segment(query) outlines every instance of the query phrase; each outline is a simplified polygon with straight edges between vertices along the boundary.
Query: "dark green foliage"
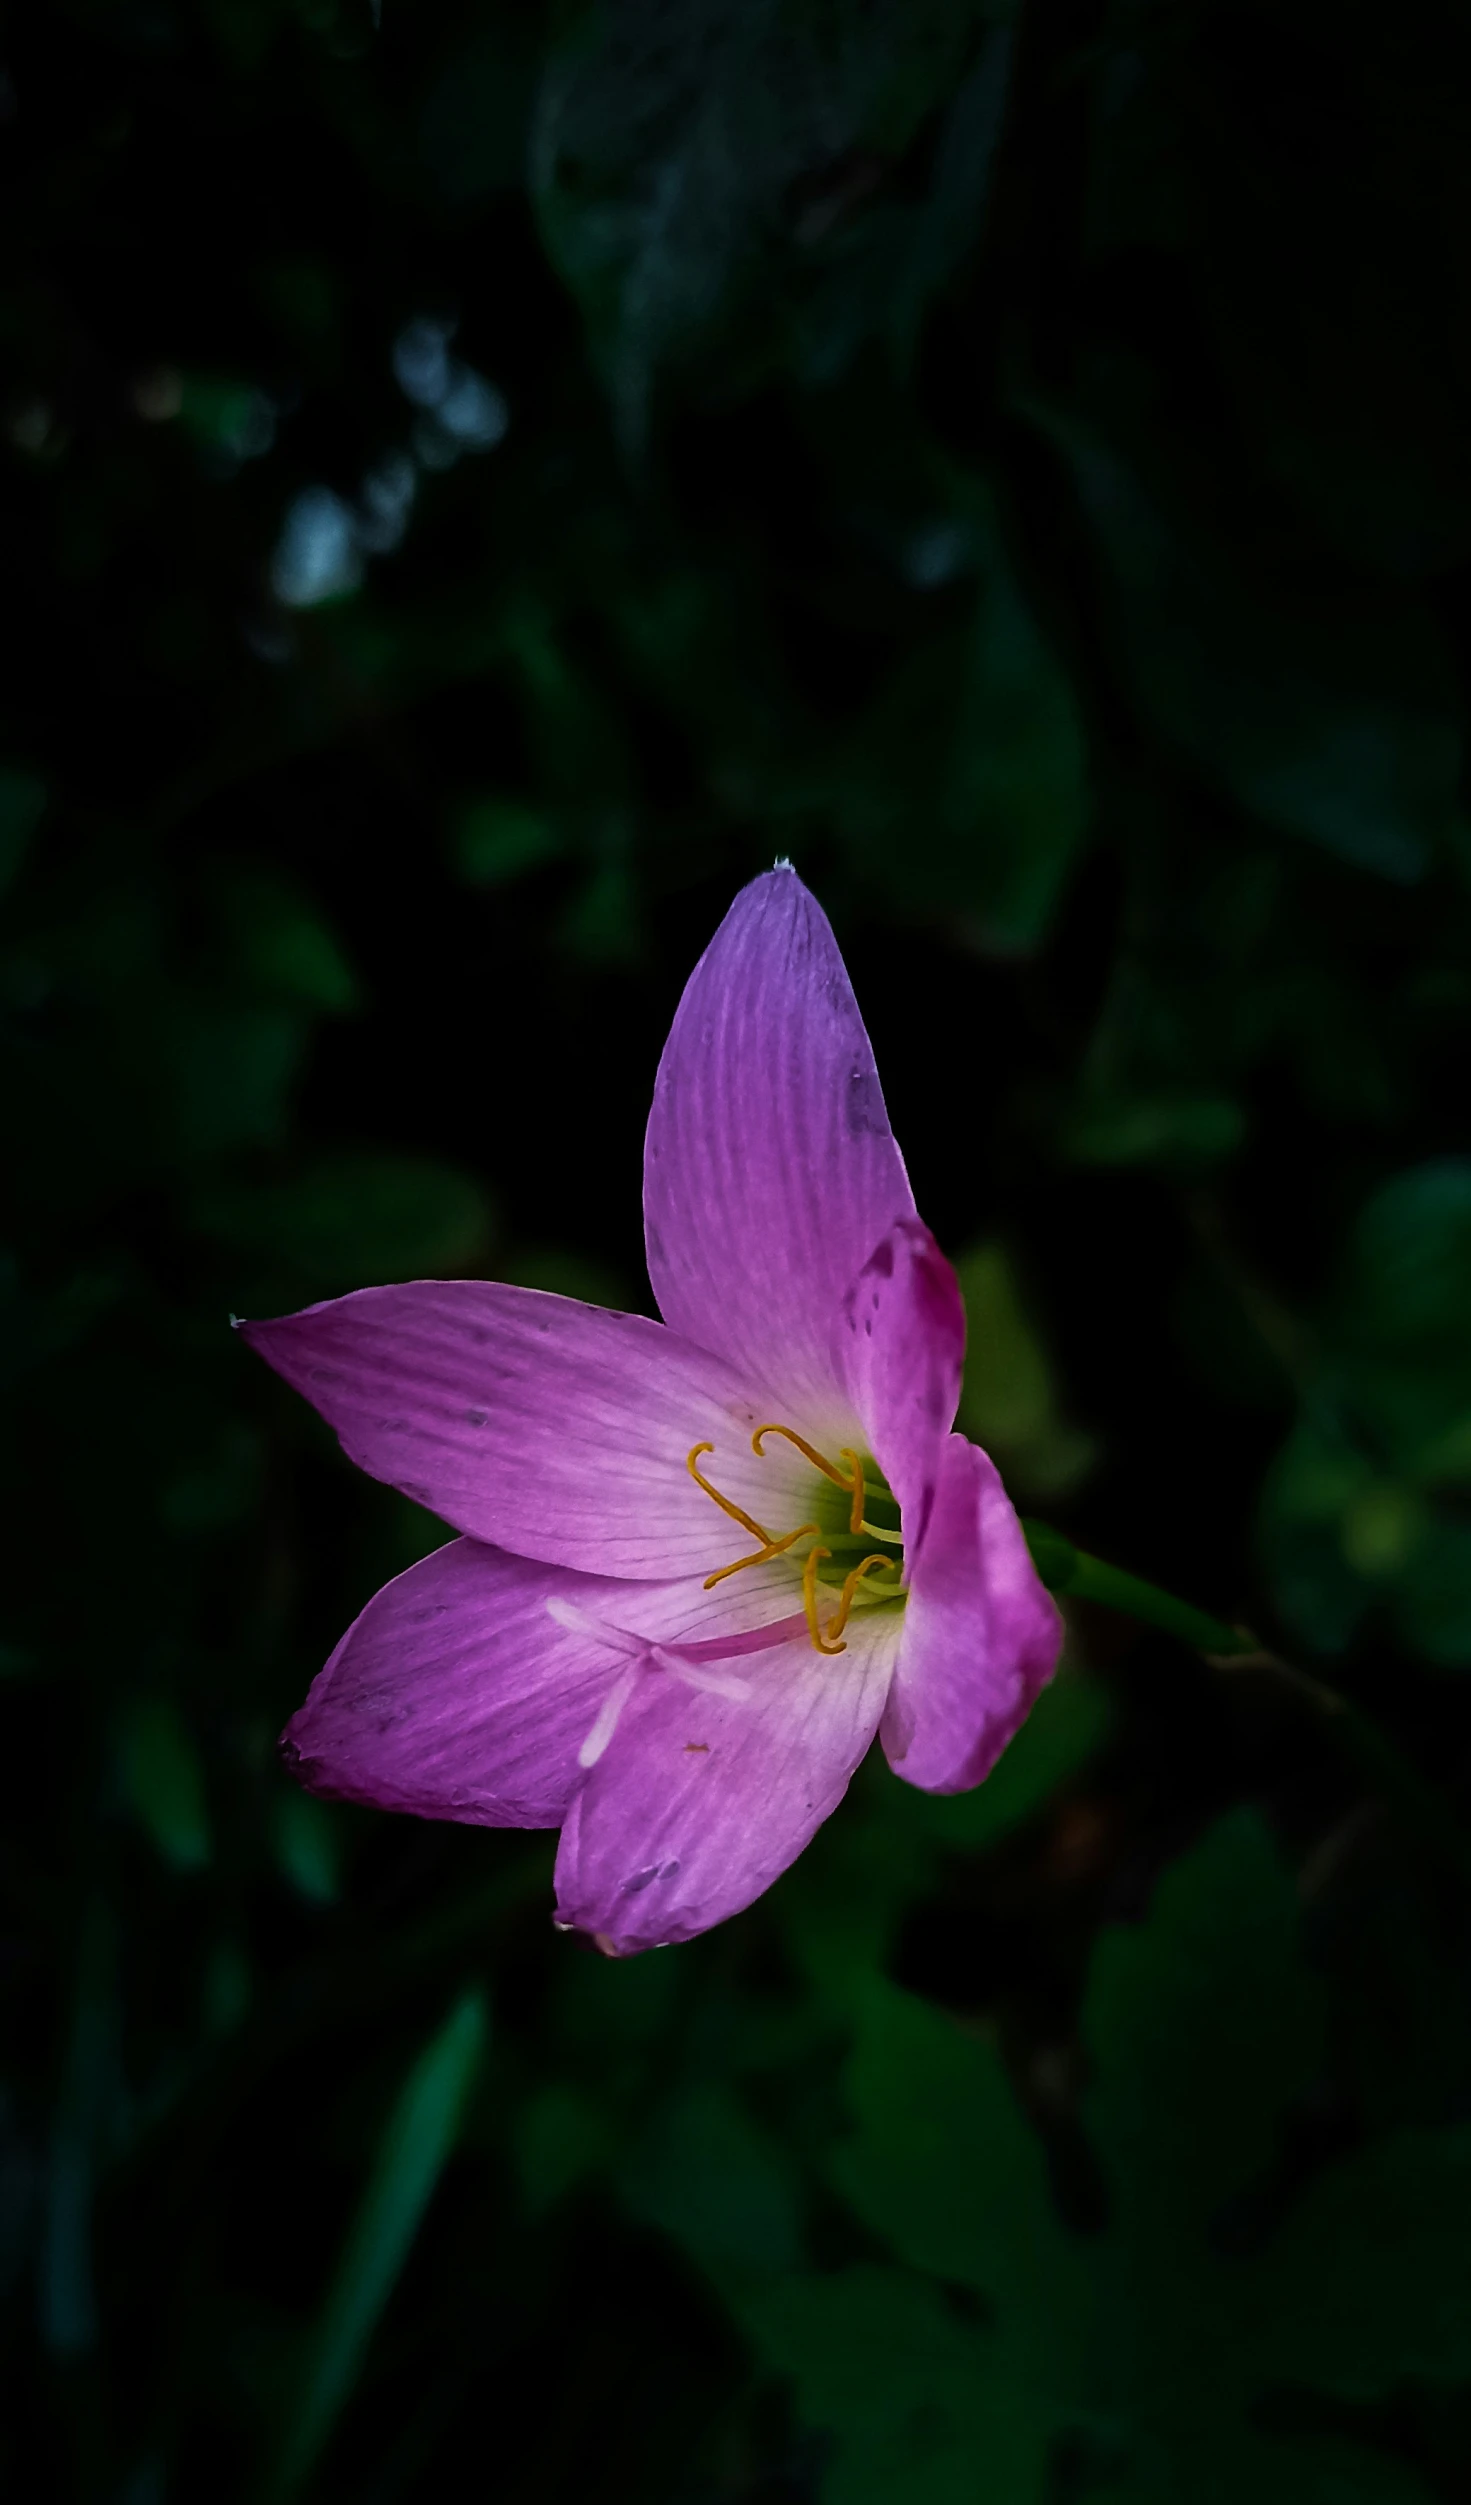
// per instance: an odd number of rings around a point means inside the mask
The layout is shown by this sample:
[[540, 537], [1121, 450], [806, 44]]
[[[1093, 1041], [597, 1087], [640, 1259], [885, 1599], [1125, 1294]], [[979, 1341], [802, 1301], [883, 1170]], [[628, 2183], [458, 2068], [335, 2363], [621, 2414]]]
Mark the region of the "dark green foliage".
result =
[[[496, 0], [28, 0], [0, 46], [7, 669], [0, 683], [0, 1355], [9, 1396], [4, 1491], [0, 2483], [37, 2505], [385, 2505], [446, 2492], [513, 2505], [1434, 2505], [1471, 2478], [1471, 1912], [1463, 1885], [1471, 1618], [1471, 845], [1464, 778], [1471, 528], [1471, 22], [1431, 1], [612, 0], [551, 10]], [[923, 1208], [961, 1269], [973, 1340], [963, 1403], [1072, 1595], [1069, 1665], [980, 1792], [930, 1801], [871, 1761], [805, 1858], [750, 1915], [690, 1947], [614, 1967], [549, 1929], [552, 1841], [371, 1818], [299, 1794], [273, 1740], [351, 1616], [443, 1526], [350, 1470], [228, 1326], [388, 1277], [477, 1273], [640, 1307], [638, 1163], [650, 1083], [680, 986], [737, 884], [789, 854], [834, 915]], [[1212, 1669], [1188, 1648], [1243, 1625], [1357, 1710], [1248, 1657]], [[1135, 1625], [1128, 1573], [1181, 1597]]]

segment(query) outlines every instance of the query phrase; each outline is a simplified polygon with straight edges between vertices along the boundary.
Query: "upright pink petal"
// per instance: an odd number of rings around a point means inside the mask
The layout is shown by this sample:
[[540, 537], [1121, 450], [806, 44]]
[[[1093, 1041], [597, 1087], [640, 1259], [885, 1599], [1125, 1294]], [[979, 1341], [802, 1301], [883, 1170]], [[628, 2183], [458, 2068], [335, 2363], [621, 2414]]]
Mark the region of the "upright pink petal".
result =
[[333, 1425], [351, 1459], [481, 1542], [580, 1571], [661, 1580], [713, 1571], [752, 1543], [692, 1481], [685, 1462], [697, 1441], [716, 1447], [703, 1465], [722, 1489], [767, 1529], [795, 1528], [811, 1474], [788, 1448], [756, 1459], [750, 1436], [767, 1415], [724, 1363], [647, 1318], [602, 1310], [549, 1294], [480, 1281], [432, 1282], [367, 1289], [277, 1320], [239, 1325], [243, 1336]]
[[747, 1906], [794, 1860], [837, 1804], [879, 1724], [902, 1624], [901, 1613], [883, 1611], [849, 1621], [847, 1651], [829, 1659], [814, 1652], [803, 1633], [780, 1651], [739, 1660], [752, 1689], [745, 1702], [699, 1693], [673, 1682], [646, 1681], [627, 1708], [613, 1745], [590, 1773], [564, 1825], [556, 1872], [558, 1917], [620, 1955], [692, 1937]]
[[[378, 1593], [343, 1637], [283, 1736], [283, 1752], [300, 1781], [319, 1793], [402, 1812], [487, 1825], [559, 1825], [584, 1777], [589, 1744], [621, 1681], [676, 1685], [682, 1673], [743, 1683], [744, 1653], [761, 1646], [764, 1626], [790, 1602], [789, 1578], [764, 1567], [708, 1594], [699, 1580], [670, 1585], [640, 1585], [574, 1574], [460, 1538], [431, 1554]], [[689, 1664], [667, 1648], [689, 1641]], [[674, 1668], [660, 1671], [654, 1651], [665, 1651]]]
[[901, 1218], [881, 1241], [845, 1297], [836, 1328], [840, 1368], [871, 1449], [901, 1507], [908, 1574], [912, 1577], [927, 1535], [943, 1455], [958, 1406], [965, 1345], [965, 1308], [954, 1272], [921, 1220]]
[[645, 1220], [649, 1272], [660, 1311], [673, 1329], [726, 1357], [738, 1371], [776, 1395], [776, 1409], [803, 1418], [809, 1432], [848, 1427], [832, 1373], [831, 1324], [841, 1297], [882, 1236], [915, 1205], [890, 1128], [871, 1047], [828, 920], [794, 872], [783, 867], [756, 880], [739, 895], [686, 986], [660, 1065], [645, 1148]]
[[920, 1788], [941, 1793], [971, 1789], [987, 1775], [1055, 1668], [1063, 1635], [1059, 1613], [1036, 1575], [1019, 1522], [988, 1456], [957, 1434], [947, 1441], [928, 1539], [907, 1603], [901, 1656], [882, 1723], [882, 1744], [895, 1771]]

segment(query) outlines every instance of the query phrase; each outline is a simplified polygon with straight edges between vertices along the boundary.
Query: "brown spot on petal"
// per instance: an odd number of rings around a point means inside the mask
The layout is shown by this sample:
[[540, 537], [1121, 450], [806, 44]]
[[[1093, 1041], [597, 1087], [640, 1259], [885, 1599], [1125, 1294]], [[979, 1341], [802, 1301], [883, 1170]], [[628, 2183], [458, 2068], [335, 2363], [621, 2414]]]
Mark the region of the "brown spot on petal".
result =
[[685, 1753], [709, 1753], [709, 1747], [707, 1743], [685, 1743]]

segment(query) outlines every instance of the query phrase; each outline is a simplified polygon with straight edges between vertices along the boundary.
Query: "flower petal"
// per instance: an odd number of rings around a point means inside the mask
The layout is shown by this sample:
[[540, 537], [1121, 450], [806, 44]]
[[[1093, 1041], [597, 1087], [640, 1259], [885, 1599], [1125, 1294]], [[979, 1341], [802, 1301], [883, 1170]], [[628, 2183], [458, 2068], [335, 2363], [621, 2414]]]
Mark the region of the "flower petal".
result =
[[556, 1874], [558, 1918], [619, 1955], [692, 1937], [749, 1905], [793, 1861], [840, 1800], [878, 1725], [902, 1628], [901, 1612], [877, 1611], [850, 1622], [848, 1650], [833, 1659], [817, 1655], [803, 1634], [776, 1651], [740, 1660], [751, 1693], [743, 1702], [696, 1691], [676, 1681], [646, 1680], [628, 1705], [613, 1743], [588, 1776], [563, 1829]]
[[914, 1216], [899, 1220], [877, 1247], [844, 1298], [837, 1330], [839, 1362], [869, 1444], [902, 1508], [907, 1568], [911, 1580], [927, 1535], [937, 1482], [959, 1400], [965, 1341], [965, 1308], [954, 1272], [921, 1220]]
[[906, 1606], [902, 1650], [882, 1723], [882, 1742], [893, 1769], [921, 1789], [960, 1792], [982, 1782], [1056, 1668], [1063, 1632], [1059, 1613], [1037, 1577], [1016, 1515], [988, 1456], [959, 1434], [947, 1440], [927, 1545]]
[[685, 1461], [697, 1441], [715, 1446], [703, 1468], [753, 1518], [780, 1533], [799, 1524], [812, 1473], [790, 1449], [754, 1456], [750, 1433], [765, 1415], [723, 1363], [651, 1320], [501, 1283], [432, 1281], [364, 1290], [277, 1320], [238, 1325], [243, 1335], [334, 1427], [351, 1459], [481, 1542], [584, 1572], [660, 1580], [713, 1571], [753, 1547], [749, 1535], [694, 1485]]
[[761, 1646], [763, 1618], [789, 1624], [790, 1575], [767, 1566], [710, 1595], [699, 1581], [643, 1586], [566, 1572], [461, 1538], [426, 1557], [378, 1593], [343, 1637], [282, 1738], [287, 1763], [310, 1790], [395, 1811], [489, 1825], [559, 1825], [583, 1777], [587, 1749], [620, 1682], [657, 1647], [688, 1644], [692, 1663], [718, 1658], [741, 1671], [743, 1651]]
[[660, 1063], [646, 1139], [644, 1198], [648, 1267], [659, 1309], [672, 1328], [722, 1355], [820, 1434], [849, 1424], [834, 1391], [830, 1324], [845, 1289], [894, 1220], [915, 1207], [901, 1156], [890, 1129], [872, 1052], [835, 939], [822, 909], [791, 870], [783, 867], [756, 880], [739, 895], [687, 984]]
[[582, 1777], [577, 1756], [624, 1664], [605, 1644], [557, 1625], [547, 1611], [548, 1596], [618, 1589], [460, 1538], [422, 1560], [379, 1592], [345, 1634], [282, 1737], [286, 1762], [310, 1790], [391, 1810], [486, 1825], [547, 1826], [559, 1824]]

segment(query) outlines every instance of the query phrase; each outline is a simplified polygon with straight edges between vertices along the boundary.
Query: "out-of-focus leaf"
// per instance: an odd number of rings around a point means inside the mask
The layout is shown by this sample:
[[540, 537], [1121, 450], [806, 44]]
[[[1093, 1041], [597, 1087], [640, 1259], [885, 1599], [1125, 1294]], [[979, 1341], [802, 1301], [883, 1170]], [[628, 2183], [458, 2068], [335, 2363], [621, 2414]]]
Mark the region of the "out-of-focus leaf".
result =
[[1111, 1929], [1095, 1954], [1083, 2024], [1097, 2075], [1087, 2110], [1115, 2184], [1117, 2232], [1146, 2246], [1164, 2237], [1181, 2243], [1205, 2232], [1227, 2198], [1264, 2172], [1275, 2153], [1283, 2112], [1308, 2083], [1321, 2039], [1320, 1999], [1301, 1963], [1295, 1893], [1278, 1854], [1255, 1815], [1245, 1810], [1222, 1822], [1161, 1882], [1145, 1924]]
[[905, 1911], [932, 1885], [945, 1852], [982, 1850], [1009, 1834], [1077, 1774], [1107, 1732], [1110, 1718], [1107, 1694], [1099, 1683], [1066, 1666], [1040, 1696], [1024, 1725], [981, 1787], [949, 1797], [923, 1793], [894, 1775], [876, 1747], [859, 1770], [841, 1815], [827, 1825], [783, 1885], [791, 1935], [806, 1967], [825, 1994], [860, 1995], [882, 1961]]
[[[1258, 1819], [1244, 1812], [1223, 1820], [1162, 1882], [1144, 1923], [1110, 1930], [1095, 1959], [1084, 2015], [1094, 2074], [1085, 2112], [1108, 2192], [1105, 2228], [1080, 2239], [1056, 2217], [1046, 2162], [992, 2045], [875, 1978], [851, 2000], [857, 2040], [846, 2080], [854, 2127], [836, 2150], [833, 2177], [864, 2223], [909, 2269], [815, 2276], [738, 2300], [764, 2347], [796, 2382], [801, 2407], [836, 2443], [826, 2496], [903, 2498], [902, 2429], [932, 2430], [935, 2495], [949, 2498], [1006, 2463], [1009, 2496], [1042, 2499], [1064, 2458], [1090, 2461], [1101, 2496], [1165, 2505], [1182, 2496], [1235, 2505], [1246, 2495], [1409, 2504], [1426, 2493], [1406, 2467], [1342, 2434], [1270, 2433], [1256, 2420], [1264, 2396], [1289, 2383], [1351, 2398], [1382, 2394], [1408, 2375], [1464, 2373], [1471, 2334], [1460, 2255], [1470, 2172], [1465, 2132], [1419, 2135], [1325, 2170], [1276, 2236], [1220, 2239], [1223, 2220], [1273, 2173], [1289, 2108], [1308, 2085], [1321, 2048], [1319, 1996], [1302, 1967], [1294, 1890]], [[983, 2320], [948, 2315], [941, 2291], [960, 2285], [984, 2302]], [[931, 2472], [919, 2443], [920, 2493]]]
[[1471, 1480], [1471, 1163], [1449, 1158], [1394, 1178], [1366, 1204], [1353, 1231], [1339, 1283], [1324, 1318], [1321, 1356], [1303, 1415], [1278, 1456], [1264, 1488], [1261, 1538], [1284, 1612], [1311, 1642], [1329, 1651], [1347, 1643], [1372, 1605], [1387, 1609], [1405, 1642], [1439, 1667], [1471, 1665], [1471, 1525], [1462, 1517]]
[[964, 597], [965, 617], [903, 646], [897, 663], [846, 732], [793, 770], [783, 804], [798, 822], [835, 820], [878, 888], [906, 913], [955, 915], [967, 940], [988, 957], [1032, 954], [1049, 931], [1087, 832], [1090, 810], [1083, 731], [1071, 681], [1030, 605], [986, 480], [923, 463], [907, 487], [937, 501], [939, 509], [922, 528], [902, 527], [898, 515], [866, 516], [867, 530], [901, 572], [923, 588], [957, 577], [949, 611]]
[[[785, 304], [824, 378], [844, 365], [863, 336], [887, 328], [907, 347], [920, 303], [948, 276], [975, 230], [1004, 87], [1008, 35], [981, 5], [890, 7], [831, 21], [788, 0], [697, 0], [672, 22], [656, 0], [637, 0], [613, 21], [582, 15], [568, 29], [544, 82], [532, 145], [535, 196], [547, 248], [583, 306], [627, 441], [643, 444], [656, 377], [713, 358], [744, 378], [772, 357]], [[935, 151], [931, 199], [917, 205], [886, 197], [890, 174], [927, 115], [948, 107], [954, 133]]]
[[540, 2216], [609, 2161], [611, 2138], [607, 2117], [598, 2104], [580, 2088], [550, 2081], [530, 2098], [517, 2117], [515, 2147], [517, 2169], [525, 2202], [533, 2216]]
[[631, 872], [623, 862], [610, 859], [592, 874], [568, 908], [560, 923], [560, 937], [571, 955], [595, 965], [625, 964], [637, 960], [642, 936], [637, 893]]
[[1471, 2130], [1400, 2133], [1375, 2144], [1317, 2181], [1297, 2208], [1261, 2266], [1260, 2337], [1268, 2369], [1280, 2380], [1310, 2385], [1347, 2399], [1375, 2398], [1407, 2380], [1463, 2382], [1471, 2365], [1471, 2282], [1465, 2259], [1471, 2240]]
[[1086, 1474], [1095, 1453], [1091, 1438], [1062, 1420], [1048, 1356], [1023, 1306], [1013, 1267], [1004, 1246], [994, 1239], [977, 1245], [957, 1259], [956, 1270], [965, 1303], [967, 1332], [965, 1374], [957, 1426], [994, 1457], [1017, 1496], [1044, 1501], [1064, 1495]]
[[1460, 840], [1461, 735], [1450, 662], [1431, 612], [1409, 594], [1371, 601], [1347, 582], [1333, 599], [1297, 596], [1284, 580], [1255, 581], [1242, 550], [1223, 537], [1203, 484], [1193, 495], [1174, 482], [1140, 426], [1128, 454], [1120, 446], [1131, 421], [1115, 418], [1113, 429], [1082, 416], [1048, 411], [1045, 421], [1064, 453], [1103, 553], [1124, 656], [1140, 707], [1211, 779], [1260, 820], [1393, 881], [1413, 881]]
[[236, 863], [220, 869], [214, 899], [236, 961], [245, 975], [266, 994], [293, 1000], [320, 1011], [344, 1015], [361, 1005], [357, 980], [340, 942], [326, 920], [292, 881], [258, 863]]
[[803, 2416], [830, 2434], [834, 2451], [820, 2489], [825, 2505], [973, 2505], [977, 2494], [990, 2492], [1010, 2505], [1045, 2505], [1053, 2431], [1026, 2388], [1011, 2380], [1007, 2355], [972, 2321], [952, 2310], [940, 2288], [920, 2278], [867, 2264], [819, 2277], [792, 2276], [745, 2312], [770, 2363], [792, 2380]]
[[284, 1874], [304, 1899], [317, 1904], [331, 1904], [339, 1893], [339, 1841], [330, 1806], [283, 1782], [275, 1806], [275, 1843], [277, 1856]]
[[779, 2148], [757, 2129], [728, 2091], [700, 2088], [672, 2095], [650, 2119], [650, 2127], [622, 2177], [624, 2194], [634, 2209], [665, 2229], [719, 2278], [728, 2272], [782, 2274], [798, 2265], [804, 2244], [791, 2166]]
[[546, 815], [519, 802], [488, 799], [470, 804], [456, 819], [452, 836], [454, 857], [464, 879], [477, 886], [494, 887], [509, 883], [559, 857], [565, 847], [559, 831]]
[[[1053, 2215], [1041, 2145], [1020, 2111], [995, 2047], [911, 1996], [875, 1983], [861, 2003], [846, 2087], [857, 2129], [835, 2151], [834, 2176], [867, 2224], [914, 2267], [989, 2294], [1002, 2282], [1007, 2287], [1007, 2332], [1028, 2347], [1046, 2319], [1048, 2344], [1060, 2355], [1070, 2338], [1076, 2262]], [[1036, 2301], [1043, 2317], [1019, 2325], [1015, 2315]]]
[[476, 1990], [462, 1997], [413, 2067], [390, 2116], [313, 2336], [307, 2369], [286, 2425], [265, 2493], [274, 2500], [292, 2498], [302, 2490], [359, 2375], [369, 2341], [397, 2281], [458, 2134], [462, 2114], [481, 2059], [487, 2024], [485, 2004]]
[[162, 1697], [138, 1697], [129, 1704], [122, 1719], [119, 1742], [121, 1775], [130, 1804], [161, 1856], [178, 1871], [199, 1870], [211, 1859], [211, 1832], [199, 1754], [174, 1704]]
[[386, 1151], [343, 1151], [302, 1164], [282, 1180], [217, 1185], [197, 1196], [194, 1206], [195, 1223], [239, 1252], [295, 1273], [324, 1289], [345, 1290], [396, 1278], [454, 1274], [472, 1270], [483, 1257], [493, 1234], [494, 1219], [484, 1186], [463, 1171], [438, 1161]]

